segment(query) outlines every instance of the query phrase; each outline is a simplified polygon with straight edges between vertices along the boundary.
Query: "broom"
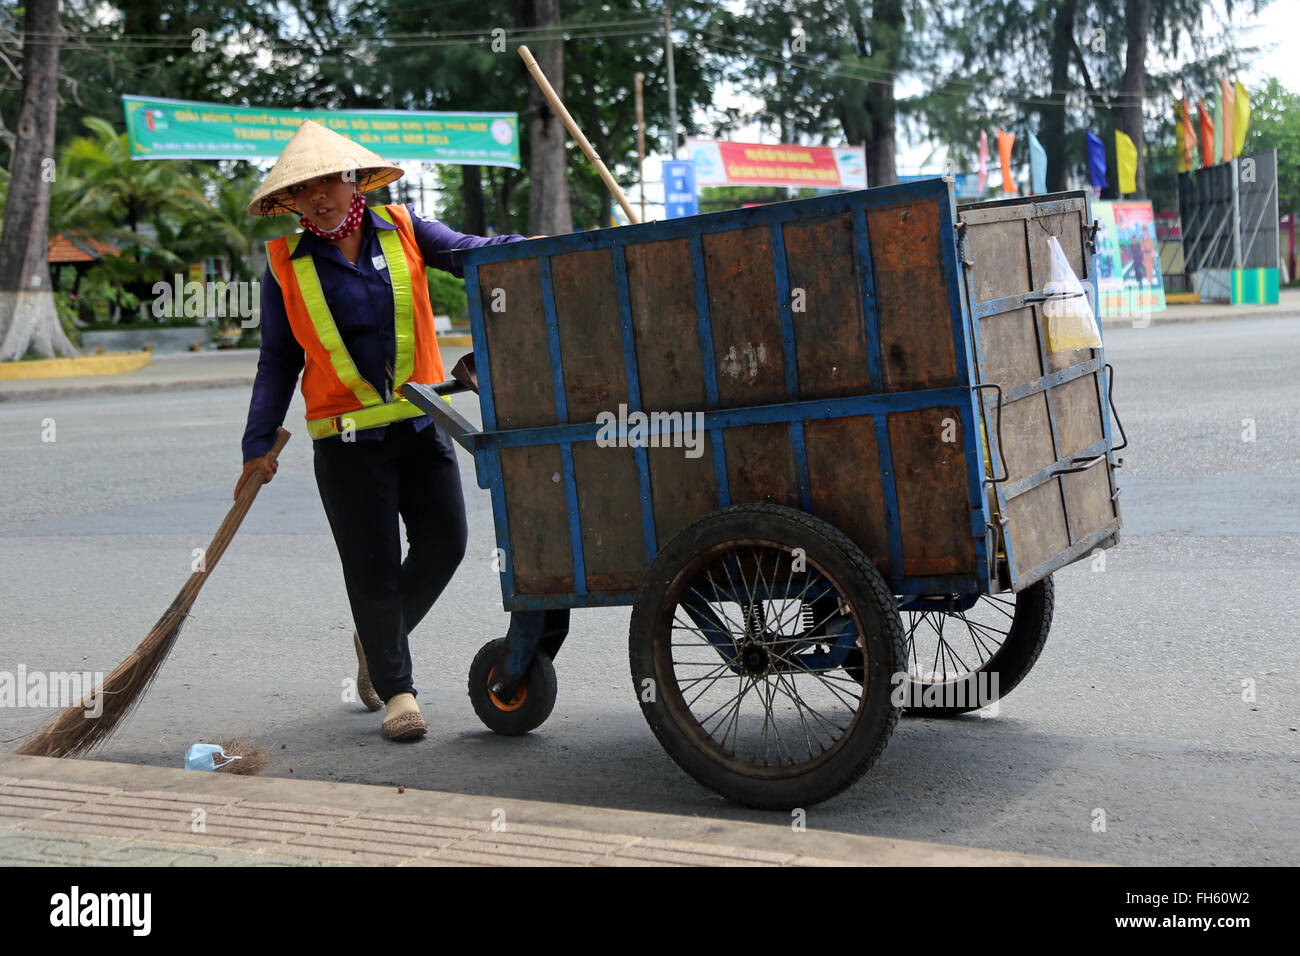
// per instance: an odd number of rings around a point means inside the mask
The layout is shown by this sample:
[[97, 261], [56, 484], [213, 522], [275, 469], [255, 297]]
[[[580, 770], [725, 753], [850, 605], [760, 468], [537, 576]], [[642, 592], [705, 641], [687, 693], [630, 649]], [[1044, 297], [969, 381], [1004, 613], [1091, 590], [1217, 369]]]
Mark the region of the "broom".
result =
[[[133, 652], [113, 670], [107, 678], [79, 703], [66, 709], [16, 752], [23, 755], [61, 757], [83, 754], [106, 741], [118, 725], [144, 696], [174, 644], [200, 590], [236, 532], [264, 482], [251, 475], [203, 556], [202, 569], [193, 573], [172, 603]], [[268, 459], [273, 464], [291, 435], [280, 427]]]

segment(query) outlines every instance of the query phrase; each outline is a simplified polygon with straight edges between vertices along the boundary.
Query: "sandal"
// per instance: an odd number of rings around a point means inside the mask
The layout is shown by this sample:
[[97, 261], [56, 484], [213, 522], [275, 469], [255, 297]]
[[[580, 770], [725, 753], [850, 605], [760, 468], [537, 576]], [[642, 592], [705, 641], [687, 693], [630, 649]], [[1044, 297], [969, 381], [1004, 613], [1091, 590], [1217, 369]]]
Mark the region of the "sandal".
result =
[[356, 686], [359, 699], [368, 710], [373, 712], [381, 709], [384, 705], [382, 698], [376, 692], [369, 676], [368, 668], [358, 632], [354, 630], [354, 646], [358, 661], [358, 670], [356, 680]]
[[417, 711], [410, 711], [384, 721], [382, 726], [384, 732], [390, 740], [399, 741], [416, 739], [425, 735], [427, 731], [427, 723], [421, 713]]

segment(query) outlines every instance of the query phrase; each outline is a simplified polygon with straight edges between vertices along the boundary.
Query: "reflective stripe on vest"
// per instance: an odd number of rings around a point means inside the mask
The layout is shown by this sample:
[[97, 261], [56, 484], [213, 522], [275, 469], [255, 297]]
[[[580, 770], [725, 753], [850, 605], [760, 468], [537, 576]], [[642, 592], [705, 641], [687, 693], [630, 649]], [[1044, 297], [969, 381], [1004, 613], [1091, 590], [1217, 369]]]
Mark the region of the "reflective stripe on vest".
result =
[[[313, 259], [310, 255], [290, 260], [311, 322], [338, 378], [356, 397], [363, 407], [340, 415], [308, 421], [308, 433], [314, 439], [331, 436], [345, 431], [372, 428], [425, 414], [403, 397], [386, 403], [369, 382], [361, 376], [342, 339], [324, 296]], [[376, 231], [388, 267], [394, 300], [395, 356], [393, 390], [394, 395], [411, 375], [414, 365], [414, 310], [410, 271], [397, 229]], [[295, 250], [302, 234], [287, 237], [290, 257]], [[389, 224], [395, 224], [387, 210], [381, 207], [372, 210]]]
[[394, 402], [369, 406], [328, 418], [314, 420], [307, 423], [309, 436], [313, 439], [328, 437], [348, 431], [357, 431], [389, 424], [409, 418], [422, 416], [424, 412], [402, 397]]

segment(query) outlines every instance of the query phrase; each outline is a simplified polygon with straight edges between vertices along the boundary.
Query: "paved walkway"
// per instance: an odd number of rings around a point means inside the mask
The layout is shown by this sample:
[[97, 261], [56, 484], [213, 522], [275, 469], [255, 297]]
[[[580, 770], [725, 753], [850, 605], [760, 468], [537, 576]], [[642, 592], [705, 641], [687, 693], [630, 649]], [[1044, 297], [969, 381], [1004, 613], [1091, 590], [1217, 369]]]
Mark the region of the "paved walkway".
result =
[[179, 770], [79, 759], [36, 758], [0, 754], [0, 865], [317, 865], [742, 866], [919, 865], [970, 866], [1072, 865], [1071, 860], [812, 830], [796, 831], [792, 825], [750, 823], [700, 817], [645, 813], [440, 792]]

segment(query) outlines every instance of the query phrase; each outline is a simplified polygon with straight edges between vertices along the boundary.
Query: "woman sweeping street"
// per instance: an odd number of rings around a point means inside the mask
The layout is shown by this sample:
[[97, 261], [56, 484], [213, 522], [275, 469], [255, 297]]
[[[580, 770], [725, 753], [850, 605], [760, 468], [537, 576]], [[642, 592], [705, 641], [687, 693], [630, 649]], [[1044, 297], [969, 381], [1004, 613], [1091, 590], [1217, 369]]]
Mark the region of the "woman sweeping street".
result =
[[[403, 171], [367, 149], [311, 121], [304, 121], [255, 195], [247, 211], [254, 215], [299, 214], [303, 232], [270, 242], [261, 298], [261, 349], [243, 441], [243, 470], [234, 494], [255, 475], [269, 482], [277, 467], [266, 455], [284, 418], [300, 371], [318, 489], [340, 557], [355, 628], [359, 696], [370, 710], [386, 709], [382, 728], [391, 740], [418, 739], [428, 728], [416, 700], [408, 638], [450, 580], [466, 551], [467, 521], [454, 446], [445, 432], [398, 393], [405, 381], [432, 384], [447, 379], [438, 347], [425, 273], [426, 265], [460, 275], [449, 251], [524, 239], [516, 234], [489, 238], [458, 233], [435, 221], [421, 219], [408, 204], [367, 208], [363, 194], [399, 179]], [[406, 527], [409, 553], [402, 559], [398, 515]]]

